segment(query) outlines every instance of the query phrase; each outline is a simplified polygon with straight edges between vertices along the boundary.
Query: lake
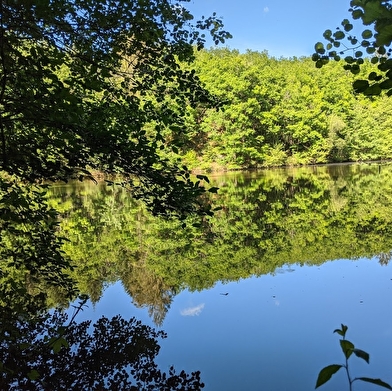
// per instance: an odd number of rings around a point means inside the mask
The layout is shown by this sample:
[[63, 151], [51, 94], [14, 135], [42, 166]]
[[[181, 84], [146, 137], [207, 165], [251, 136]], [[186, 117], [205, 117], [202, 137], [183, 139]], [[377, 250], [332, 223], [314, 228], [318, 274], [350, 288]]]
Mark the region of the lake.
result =
[[[200, 371], [206, 390], [313, 390], [319, 370], [327, 365], [344, 363], [338, 335], [332, 332], [343, 324], [348, 326], [347, 339], [370, 354], [370, 364], [354, 356], [349, 360], [352, 376], [375, 377], [392, 384], [392, 212], [392, 165], [363, 164], [358, 165], [335, 165], [219, 175], [211, 175], [211, 185], [221, 188], [217, 195], [212, 195], [212, 202], [222, 207], [209, 222], [204, 220], [202, 227], [193, 227], [191, 222], [182, 230], [180, 222], [162, 221], [152, 217], [120, 188], [82, 183], [54, 186], [50, 193], [50, 203], [62, 212], [61, 230], [70, 240], [65, 249], [79, 268], [73, 275], [82, 291], [92, 298], [77, 320], [92, 319], [120, 314], [125, 318], [134, 317], [167, 333], [167, 338], [162, 341], [158, 364], [167, 371], [172, 364], [177, 370]], [[348, 390], [347, 380], [342, 368], [321, 390]], [[378, 386], [354, 382], [354, 390], [370, 390]]]

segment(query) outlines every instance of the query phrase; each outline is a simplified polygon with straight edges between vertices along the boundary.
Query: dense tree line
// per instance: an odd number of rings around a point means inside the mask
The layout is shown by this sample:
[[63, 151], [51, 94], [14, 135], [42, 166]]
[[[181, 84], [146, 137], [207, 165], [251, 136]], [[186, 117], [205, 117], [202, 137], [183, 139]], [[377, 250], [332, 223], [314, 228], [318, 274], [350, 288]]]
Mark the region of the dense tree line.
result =
[[[191, 167], [209, 170], [232, 169], [339, 162], [372, 160], [392, 158], [392, 101], [385, 95], [370, 98], [355, 94], [352, 84], [357, 76], [334, 61], [318, 70], [310, 58], [275, 59], [266, 53], [249, 51], [245, 53], [227, 49], [213, 49], [197, 52], [195, 67], [199, 76], [209, 91], [226, 103], [223, 110], [218, 111], [196, 108], [188, 108], [187, 121], [190, 131], [183, 139], [183, 151], [185, 160]], [[365, 60], [360, 70], [366, 76], [376, 66]]]

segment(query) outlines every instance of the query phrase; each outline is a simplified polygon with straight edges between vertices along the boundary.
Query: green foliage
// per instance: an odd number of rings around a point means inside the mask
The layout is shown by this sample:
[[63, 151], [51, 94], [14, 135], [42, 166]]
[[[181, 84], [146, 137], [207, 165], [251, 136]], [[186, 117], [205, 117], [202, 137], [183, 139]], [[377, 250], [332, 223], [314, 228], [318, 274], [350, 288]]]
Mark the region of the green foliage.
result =
[[[201, 226], [193, 226], [193, 219], [188, 219], [186, 229], [181, 228], [181, 221], [166, 221], [150, 216], [144, 207], [132, 200], [127, 192], [120, 188], [73, 183], [63, 187], [52, 187], [49, 202], [53, 208], [63, 205], [60, 233], [70, 239], [62, 248], [73, 261], [74, 271], [71, 275], [76, 280], [81, 291], [90, 295], [93, 302], [98, 300], [107, 284], [120, 280], [135, 305], [148, 308], [151, 317], [157, 325], [161, 324], [174, 296], [183, 289], [196, 290], [208, 289], [218, 282], [236, 281], [254, 275], [270, 274], [287, 264], [319, 265], [332, 259], [353, 259], [377, 256], [382, 264], [390, 262], [392, 243], [392, 218], [390, 213], [392, 200], [392, 174], [390, 165], [335, 165], [321, 167], [271, 170], [245, 173], [231, 173], [210, 178], [211, 186], [220, 188], [218, 195], [209, 192], [210, 202], [222, 206], [209, 221], [204, 221]], [[57, 292], [50, 292], [51, 304], [62, 303], [61, 295]]]
[[3, 176], [0, 179], [0, 227], [1, 231], [0, 244], [0, 308], [5, 311], [14, 311], [22, 313], [32, 313], [46, 307], [46, 295], [48, 288], [61, 288], [65, 293], [66, 299], [72, 299], [77, 291], [69, 274], [72, 268], [69, 258], [65, 256], [62, 249], [65, 239], [57, 234], [59, 222], [57, 213], [54, 209], [47, 206], [45, 197], [46, 189], [41, 186], [20, 184], [16, 178]]
[[[186, 121], [192, 131], [183, 136], [180, 151], [191, 168], [208, 171], [338, 162], [385, 159], [391, 159], [392, 141], [388, 117], [381, 113], [391, 111], [392, 103], [384, 97], [374, 97], [371, 102], [363, 96], [356, 96], [350, 92], [354, 77], [335, 62], [321, 71], [314, 68], [314, 63], [308, 58], [277, 59], [269, 57], [267, 53], [250, 52], [242, 53], [227, 48], [196, 52], [195, 68], [204, 86], [226, 104], [223, 110], [199, 109], [189, 109]], [[361, 76], [375, 70], [376, 66], [367, 61], [362, 65]]]
[[355, 348], [353, 343], [345, 339], [348, 328], [347, 326], [342, 324], [340, 329], [334, 330], [334, 333], [338, 333], [342, 338], [340, 341], [340, 345], [343, 353], [345, 357], [345, 364], [340, 365], [336, 364], [330, 365], [323, 368], [319, 373], [315, 388], [317, 388], [330, 380], [332, 376], [342, 368], [345, 368], [347, 377], [349, 384], [349, 390], [352, 391], [352, 385], [355, 381], [360, 380], [369, 383], [377, 385], [387, 389], [392, 390], [391, 386], [380, 379], [376, 379], [364, 377], [357, 377], [352, 379], [350, 374], [348, 361], [353, 353], [358, 357], [362, 359], [368, 363], [370, 358], [368, 353], [362, 350]]
[[[209, 216], [213, 214], [210, 204], [203, 201], [206, 179], [194, 181], [178, 156], [178, 143], [187, 130], [185, 118], [188, 109], [219, 108], [221, 104], [203, 86], [189, 65], [194, 60], [194, 48], [201, 49], [205, 41], [204, 31], [218, 44], [231, 36], [223, 30], [222, 22], [215, 15], [193, 22], [193, 17], [183, 5], [189, 0], [180, 0], [174, 4], [170, 0], [88, 1], [39, 0], [0, 3], [0, 271], [0, 329], [2, 389], [102, 389], [106, 380], [111, 390], [127, 384], [126, 365], [136, 363], [137, 367], [132, 374], [138, 382], [130, 389], [140, 389], [143, 382], [150, 383], [146, 389], [183, 386], [199, 389], [198, 374], [189, 379], [183, 371], [178, 377], [171, 369], [169, 376], [159, 374], [150, 360], [157, 354], [156, 344], [147, 352], [134, 350], [132, 360], [123, 352], [108, 358], [101, 366], [104, 352], [99, 350], [108, 334], [113, 334], [106, 352], [119, 348], [118, 344], [137, 337], [147, 346], [146, 336], [151, 330], [120, 319], [102, 320], [96, 328], [98, 340], [96, 346], [87, 332], [88, 323], [67, 331], [75, 331], [74, 339], [52, 330], [60, 315], [51, 316], [45, 311], [50, 300], [66, 305], [78, 292], [70, 276], [73, 272], [72, 263], [64, 252], [66, 238], [59, 235], [58, 214], [46, 203], [44, 182], [77, 179], [94, 179], [93, 173], [121, 178], [107, 183], [120, 185], [136, 199], [141, 199], [154, 215], [184, 219], [188, 215]], [[78, 228], [88, 230], [88, 220], [80, 221]], [[82, 376], [79, 365], [86, 367], [86, 373]], [[69, 365], [72, 360], [74, 372], [72, 378]], [[125, 368], [116, 371], [122, 362]]]
[[0, 41], [0, 169], [29, 181], [53, 180], [91, 177], [91, 170], [124, 176], [124, 184], [135, 197], [143, 199], [154, 214], [183, 216], [196, 211], [205, 214], [203, 207], [196, 199], [205, 189], [189, 180], [189, 171], [177, 161], [173, 162], [162, 155], [161, 149], [174, 154], [177, 148], [176, 141], [186, 130], [184, 118], [187, 107], [216, 107], [220, 104], [202, 86], [194, 71], [181, 68], [177, 61], [190, 62], [194, 59], [194, 47], [201, 49], [205, 41], [202, 31], [210, 32], [215, 41], [222, 42], [231, 35], [222, 29], [222, 22], [214, 16], [192, 23], [193, 17], [181, 3], [174, 5], [168, 0], [142, 1], [123, 1], [120, 6], [109, 0], [88, 2], [72, 1], [52, 1], [35, 4], [29, 2], [1, 3]]
[[315, 62], [317, 68], [320, 68], [329, 62], [330, 58], [339, 62], [344, 55], [344, 69], [349, 70], [353, 75], [358, 75], [365, 61], [364, 58], [370, 57], [371, 63], [377, 65], [372, 71], [368, 73], [367, 79], [358, 79], [353, 82], [353, 87], [355, 92], [370, 96], [380, 95], [382, 91], [386, 91], [386, 95], [390, 96], [392, 93], [392, 61], [389, 57], [391, 53], [392, 33], [392, 7], [390, 1], [380, 0], [352, 0], [350, 3], [350, 9], [352, 20], [359, 20], [363, 23], [362, 30], [357, 36], [353, 34], [354, 23], [345, 18], [341, 24], [343, 28], [337, 28], [335, 34], [330, 30], [324, 31], [324, 37], [329, 43], [325, 45], [319, 41], [315, 45], [315, 52], [312, 57]]

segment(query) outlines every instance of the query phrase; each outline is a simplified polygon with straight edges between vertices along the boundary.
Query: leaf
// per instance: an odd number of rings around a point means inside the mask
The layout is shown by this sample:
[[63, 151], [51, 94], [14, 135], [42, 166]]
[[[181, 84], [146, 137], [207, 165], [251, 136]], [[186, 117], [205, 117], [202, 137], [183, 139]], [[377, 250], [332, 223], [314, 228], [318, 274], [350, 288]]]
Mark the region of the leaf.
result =
[[342, 339], [341, 341], [340, 339], [340, 344], [343, 352], [347, 360], [350, 357], [353, 352], [353, 351], [355, 348], [354, 343], [353, 345], [350, 341]]
[[348, 326], [347, 326], [343, 324], [341, 324], [341, 329], [335, 329], [333, 333], [335, 333], [335, 332], [344, 337], [342, 338], [344, 338], [346, 333], [348, 329]]
[[31, 371], [27, 373], [28, 378], [31, 380], [37, 380], [40, 376], [40, 374], [34, 369], [32, 370]]
[[363, 11], [358, 9], [357, 9], [353, 11], [352, 14], [353, 19], [357, 19], [361, 18], [362, 14], [363, 16]]
[[345, 25], [344, 26], [344, 30], [347, 32], [352, 30], [353, 29], [353, 25], [349, 23]]
[[317, 388], [322, 385], [329, 381], [332, 376], [343, 366], [341, 365], [336, 364], [332, 364], [323, 368], [320, 372], [318, 376], [315, 388]]
[[220, 188], [214, 187], [210, 187], [212, 188], [208, 189], [208, 192], [213, 193], [217, 193], [219, 189]]
[[206, 181], [208, 183], [210, 183], [209, 178], [207, 176], [203, 175], [199, 175], [201, 174], [197, 175], [196, 174], [196, 178]]
[[353, 351], [356, 356], [363, 359], [364, 360], [369, 364], [369, 361], [370, 357], [368, 353], [362, 350], [358, 349], [354, 349]]
[[362, 33], [362, 38], [367, 39], [371, 38], [373, 35], [372, 31], [368, 29], [366, 31], [365, 29]]
[[49, 345], [52, 345], [53, 352], [55, 353], [59, 353], [62, 347], [69, 347], [69, 345], [67, 341], [62, 337], [57, 337], [59, 338], [52, 337], [49, 342]]
[[362, 93], [367, 96], [373, 96], [380, 95], [382, 90], [379, 84], [373, 84]]
[[387, 389], [392, 390], [392, 388], [388, 383], [384, 382], [380, 379], [375, 379], [364, 377], [360, 377], [353, 380], [361, 380], [365, 382], [371, 383], [377, 385], [378, 385]]
[[390, 79], [386, 79], [388, 80], [384, 80], [381, 84], [380, 82], [380, 88], [383, 89], [388, 89], [392, 88], [392, 80]]
[[341, 40], [345, 38], [345, 33], [342, 31], [338, 31], [333, 34], [335, 39], [337, 40]]
[[329, 29], [327, 30], [323, 33], [323, 35], [325, 39], [329, 39], [332, 35], [332, 31]]
[[315, 45], [315, 51], [318, 53], [323, 54], [325, 53], [325, 49], [323, 43], [319, 42], [318, 41]]
[[354, 91], [358, 93], [363, 92], [369, 87], [369, 82], [366, 80], [356, 80], [353, 84]]

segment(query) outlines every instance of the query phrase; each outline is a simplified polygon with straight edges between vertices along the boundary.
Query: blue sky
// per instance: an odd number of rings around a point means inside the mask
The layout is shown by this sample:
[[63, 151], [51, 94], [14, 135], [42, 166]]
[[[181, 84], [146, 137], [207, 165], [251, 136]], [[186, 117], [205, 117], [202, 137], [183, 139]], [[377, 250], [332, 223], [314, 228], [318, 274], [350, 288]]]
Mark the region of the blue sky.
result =
[[323, 41], [322, 33], [328, 28], [332, 30], [339, 26], [342, 20], [350, 17], [349, 8], [350, 0], [191, 0], [186, 6], [198, 20], [203, 15], [207, 16], [215, 12], [218, 16], [223, 18], [226, 30], [233, 34], [233, 39], [229, 40], [225, 46], [242, 51], [249, 49], [260, 51], [267, 50], [270, 55], [276, 57], [308, 56], [314, 52], [314, 44], [318, 41]]

